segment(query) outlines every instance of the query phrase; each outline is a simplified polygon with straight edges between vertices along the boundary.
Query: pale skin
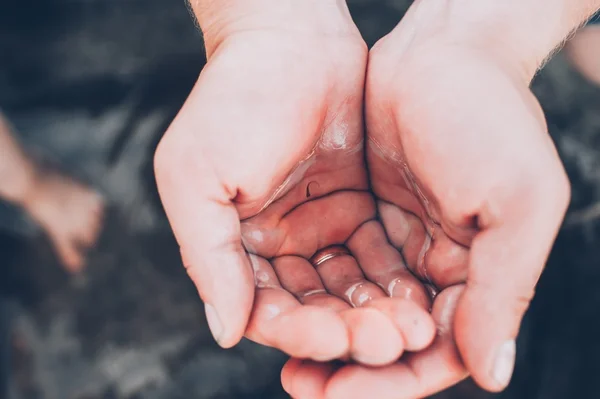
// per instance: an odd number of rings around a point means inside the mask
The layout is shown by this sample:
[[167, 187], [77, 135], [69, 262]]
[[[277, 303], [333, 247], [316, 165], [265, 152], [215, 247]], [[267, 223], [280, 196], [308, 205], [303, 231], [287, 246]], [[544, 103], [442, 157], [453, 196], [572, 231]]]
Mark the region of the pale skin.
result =
[[0, 197], [23, 208], [46, 232], [55, 250], [59, 260], [66, 270], [73, 273], [81, 271], [85, 264], [85, 253], [95, 242], [102, 226], [103, 201], [100, 195], [88, 187], [58, 173], [45, 170], [30, 157], [18, 142], [10, 123], [0, 113], [0, 182]]
[[[207, 316], [214, 336], [225, 348], [238, 342], [241, 334], [299, 357], [325, 361], [350, 356], [376, 366], [397, 360], [405, 349], [424, 349], [434, 337], [434, 326], [428, 314], [429, 297], [421, 283], [405, 268], [400, 253], [388, 243], [382, 225], [376, 221], [376, 201], [368, 191], [368, 177], [365, 169], [362, 106], [367, 49], [346, 13], [335, 26], [328, 20], [323, 34], [316, 34], [302, 25], [288, 30], [280, 27], [236, 32], [223, 41], [214, 52], [208, 39], [209, 60], [191, 95], [161, 143], [157, 153], [156, 170], [160, 193], [181, 248], [185, 264], [207, 305]], [[362, 269], [352, 256], [337, 258], [316, 271], [308, 261], [316, 252], [333, 244], [346, 244], [355, 258], [368, 257], [374, 246], [383, 246], [385, 254]], [[379, 285], [367, 280], [367, 274], [380, 274]], [[286, 7], [272, 7], [285, 21]], [[190, 171], [199, 184], [186, 184], [190, 176], [181, 170]], [[403, 335], [405, 325], [417, 326]], [[240, 59], [246, 60], [244, 69], [238, 68]], [[209, 130], [211, 134], [197, 134], [198, 129]], [[370, 344], [380, 338], [379, 349]], [[314, 11], [308, 7], [303, 10], [309, 15]]]
[[[259, 1], [199, 2], [192, 4], [205, 35], [209, 60], [185, 106], [165, 136], [157, 153], [156, 166], [159, 189], [190, 275], [208, 307], [207, 315], [220, 344], [228, 348], [244, 335], [293, 355], [282, 374], [283, 387], [295, 398], [419, 398], [443, 389], [471, 375], [485, 390], [500, 391], [509, 383], [515, 359], [515, 339], [569, 201], [569, 184], [547, 130], [541, 108], [528, 87], [535, 72], [553, 49], [600, 6], [599, 1], [533, 0], [516, 2], [476, 1], [417, 1], [399, 26], [371, 50], [367, 67], [364, 47], [351, 24], [343, 1]], [[387, 293], [376, 269], [388, 276], [402, 270], [404, 284], [423, 294], [422, 280], [442, 290], [435, 298], [430, 316], [425, 315], [427, 296]], [[322, 270], [311, 268], [306, 259], [326, 245], [343, 242], [355, 257]], [[342, 301], [348, 285], [358, 281], [371, 288], [372, 299], [360, 304]], [[388, 309], [401, 305], [426, 335], [436, 326], [438, 334], [416, 344], [414, 330]], [[369, 177], [364, 168], [360, 146], [360, 106], [363, 89], [366, 118], [365, 148]], [[346, 134], [344, 151], [326, 146], [338, 120]], [[358, 363], [340, 367], [324, 360], [350, 357]], [[302, 294], [317, 289], [319, 301]], [[280, 196], [277, 190], [288, 178], [290, 183]], [[388, 359], [380, 341], [393, 349]], [[255, 290], [252, 266], [259, 271]], [[406, 350], [413, 352], [395, 361]], [[366, 69], [366, 87], [361, 86]], [[298, 176], [298, 165], [306, 166]]]

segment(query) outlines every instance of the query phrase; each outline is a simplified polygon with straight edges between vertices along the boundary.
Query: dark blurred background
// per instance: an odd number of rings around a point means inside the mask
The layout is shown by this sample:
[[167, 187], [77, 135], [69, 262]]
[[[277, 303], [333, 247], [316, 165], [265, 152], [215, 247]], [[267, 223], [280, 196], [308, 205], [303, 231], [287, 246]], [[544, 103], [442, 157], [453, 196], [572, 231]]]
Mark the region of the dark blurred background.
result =
[[[158, 201], [151, 166], [153, 150], [164, 131], [182, 104], [204, 63], [202, 40], [182, 0], [1, 0], [0, 5], [0, 107], [15, 126], [26, 149], [102, 191], [109, 200], [109, 212], [98, 247], [90, 254], [86, 275], [73, 279], [60, 269], [44, 233], [19, 210], [0, 202], [0, 291], [10, 294], [0, 307], [0, 317], [13, 319], [10, 344], [13, 350], [13, 399], [98, 399], [102, 398], [197, 399], [285, 398], [279, 383], [279, 369], [286, 359], [277, 352], [246, 342], [227, 352], [219, 349], [210, 337], [197, 295], [180, 264], [178, 250]], [[600, 91], [577, 74], [559, 54], [537, 77], [533, 87], [546, 111], [550, 128], [574, 185], [571, 209], [522, 330], [516, 374], [509, 389], [497, 397], [539, 399], [600, 397], [596, 377], [600, 369], [600, 292], [595, 286], [600, 277], [599, 246], [600, 188]], [[409, 0], [349, 0], [353, 15], [370, 46], [396, 24], [410, 4]], [[440, 396], [444, 398], [491, 398], [468, 382]]]

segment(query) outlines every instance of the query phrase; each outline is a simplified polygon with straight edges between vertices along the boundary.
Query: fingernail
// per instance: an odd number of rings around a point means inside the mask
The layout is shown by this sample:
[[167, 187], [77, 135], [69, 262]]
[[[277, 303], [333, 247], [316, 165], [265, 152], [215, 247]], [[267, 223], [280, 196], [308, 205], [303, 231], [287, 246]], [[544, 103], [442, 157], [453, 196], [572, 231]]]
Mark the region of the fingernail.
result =
[[514, 369], [516, 356], [516, 344], [514, 340], [510, 340], [505, 342], [498, 348], [491, 376], [500, 387], [504, 388], [509, 385]]
[[215, 340], [219, 343], [222, 337], [224, 331], [222, 323], [215, 309], [211, 304], [205, 303], [205, 312], [208, 324], [208, 325]]

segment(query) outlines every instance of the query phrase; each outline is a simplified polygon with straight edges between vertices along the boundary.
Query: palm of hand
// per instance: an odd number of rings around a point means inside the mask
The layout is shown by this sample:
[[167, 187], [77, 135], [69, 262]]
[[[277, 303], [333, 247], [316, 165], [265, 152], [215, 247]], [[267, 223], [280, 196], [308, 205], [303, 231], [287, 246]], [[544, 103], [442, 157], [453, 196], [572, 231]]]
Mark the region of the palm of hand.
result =
[[[326, 382], [343, 398], [378, 379], [385, 394], [395, 390], [387, 382], [402, 384], [405, 397], [422, 396], [466, 376], [453, 342], [451, 323], [460, 288], [451, 287], [467, 280], [478, 282], [468, 264], [482, 264], [506, 254], [499, 241], [517, 249], [519, 242], [535, 237], [537, 248], [513, 259], [512, 272], [527, 264], [543, 264], [564, 200], [550, 202], [531, 222], [537, 229], [523, 229], [513, 237], [515, 223], [539, 202], [541, 193], [554, 189], [567, 193], [560, 179], [546, 180], [544, 187], [514, 209], [511, 228], [502, 229], [503, 208], [519, 203], [516, 189], [550, 171], [561, 174], [552, 145], [540, 138], [544, 130], [539, 108], [526, 90], [484, 59], [456, 60], [457, 64], [473, 68], [428, 68], [437, 63], [431, 59], [399, 75], [401, 64], [385, 51], [369, 65], [366, 104], [368, 138], [366, 148], [370, 178], [365, 171], [361, 114], [366, 52], [361, 39], [332, 36], [326, 38], [297, 33], [253, 31], [230, 36], [212, 56], [185, 106], [163, 141], [156, 168], [160, 191], [190, 274], [206, 300], [209, 320], [226, 319], [226, 334], [218, 327], [216, 336], [223, 347], [235, 344], [247, 322], [230, 314], [249, 314], [255, 293], [248, 283], [254, 278], [258, 289], [246, 336], [301, 357], [325, 360], [350, 354], [368, 364], [382, 364], [394, 360], [403, 349], [397, 334], [406, 332], [400, 314], [420, 319], [429, 300], [422, 285], [405, 268], [441, 290], [431, 311], [441, 333], [431, 347], [388, 369], [390, 376], [350, 365], [332, 376], [331, 365], [310, 366], [305, 376], [318, 393]], [[520, 130], [535, 132], [520, 139], [524, 149], [544, 148], [535, 164], [523, 156], [491, 157], [496, 153], [509, 154], [504, 133]], [[336, 257], [315, 270], [309, 262], [314, 253], [333, 244], [345, 244], [355, 257]], [[389, 348], [396, 341], [396, 354], [364, 360], [378, 349], [364, 342], [375, 336], [355, 328], [375, 326]], [[501, 99], [485, 98], [486, 90], [471, 86], [457, 108], [454, 101], [464, 82], [489, 82], [488, 92], [496, 93]], [[503, 331], [493, 339], [504, 339], [518, 329], [518, 316], [507, 327], [492, 319], [487, 329]], [[521, 281], [520, 292], [526, 296], [540, 270], [535, 270]], [[501, 109], [502, 115], [469, 114], [468, 109]], [[429, 342], [406, 339], [406, 347], [424, 348]], [[478, 227], [495, 224], [495, 232], [478, 236]], [[461, 303], [476, 302], [471, 288], [461, 297]], [[487, 144], [478, 139], [482, 130], [492, 127]], [[390, 295], [411, 299], [400, 303], [383, 297]], [[459, 306], [458, 318], [474, 320]], [[499, 189], [507, 181], [514, 181], [509, 192]], [[437, 102], [428, 97], [428, 90], [436, 92]], [[463, 344], [476, 337], [462, 334]], [[444, 58], [430, 48], [430, 57]], [[211, 304], [223, 313], [215, 317]], [[491, 357], [479, 362], [488, 368]], [[481, 98], [491, 102], [478, 107]], [[433, 380], [423, 377], [425, 369]], [[507, 161], [515, 164], [504, 170]], [[326, 334], [313, 334], [319, 328]]]
[[[303, 97], [294, 103], [273, 104], [271, 112], [276, 115], [281, 106], [301, 111], [288, 123], [314, 127], [310, 136], [310, 145], [287, 175], [258, 200], [244, 201], [243, 197], [236, 203], [241, 221], [241, 237], [254, 271], [257, 289], [253, 313], [246, 336], [258, 342], [277, 347], [294, 356], [324, 360], [351, 356], [364, 363], [378, 365], [393, 362], [407, 349], [421, 349], [431, 342], [434, 330], [428, 314], [430, 298], [423, 286], [406, 268], [399, 252], [389, 244], [384, 229], [377, 220], [377, 205], [370, 191], [364, 156], [364, 137], [362, 115], [364, 68], [364, 48], [354, 45], [357, 51], [343, 54], [331, 54], [316, 61], [321, 66], [319, 71], [287, 79], [291, 83], [324, 79], [328, 87], [326, 91], [310, 93], [301, 87]], [[310, 261], [314, 254], [335, 245], [344, 245], [352, 255], [331, 259], [316, 268]], [[295, 147], [301, 147], [302, 140], [294, 140]], [[273, 148], [268, 153], [289, 151]], [[353, 60], [342, 65], [339, 60]], [[298, 136], [306, 140], [306, 132]], [[386, 297], [399, 298], [394, 301]]]
[[[462, 380], [467, 375], [456, 348], [452, 332], [452, 322], [457, 301], [462, 291], [468, 253], [468, 248], [447, 236], [438, 219], [436, 206], [430, 202], [407, 161], [405, 150], [414, 152], [416, 148], [403, 148], [401, 140], [402, 134], [394, 124], [395, 110], [390, 104], [400, 90], [385, 78], [385, 71], [378, 71], [375, 63], [369, 67], [366, 96], [367, 133], [365, 147], [369, 170], [369, 182], [377, 209], [377, 217], [390, 247], [400, 255], [404, 267], [424, 282], [435, 299], [432, 309], [432, 317], [438, 328], [438, 334], [432, 345], [419, 352], [406, 354], [399, 362], [379, 370], [365, 368], [354, 363], [338, 368], [330, 364], [319, 364], [293, 359], [287, 363], [282, 376], [283, 384], [287, 391], [295, 397], [326, 397], [337, 398], [388, 397], [409, 398], [427, 396]], [[419, 160], [418, 156], [411, 159]]]
[[[427, 312], [430, 300], [423, 286], [405, 269], [401, 256], [387, 241], [386, 235], [376, 218], [376, 204], [370, 192], [365, 164], [362, 110], [366, 49], [361, 39], [309, 37], [288, 32], [246, 32], [227, 38], [210, 58], [188, 100], [166, 134], [157, 153], [156, 170], [160, 193], [178, 241], [187, 270], [206, 302], [221, 312], [217, 318], [207, 305], [207, 315], [213, 331], [223, 347], [233, 345], [246, 323], [237, 316], [253, 308], [245, 336], [299, 357], [327, 360], [350, 356], [372, 365], [394, 362], [405, 349], [421, 349], [432, 341], [435, 329]], [[353, 255], [334, 258], [315, 269], [308, 260], [318, 251], [335, 244], [345, 244]], [[258, 289], [249, 284], [254, 279]]]

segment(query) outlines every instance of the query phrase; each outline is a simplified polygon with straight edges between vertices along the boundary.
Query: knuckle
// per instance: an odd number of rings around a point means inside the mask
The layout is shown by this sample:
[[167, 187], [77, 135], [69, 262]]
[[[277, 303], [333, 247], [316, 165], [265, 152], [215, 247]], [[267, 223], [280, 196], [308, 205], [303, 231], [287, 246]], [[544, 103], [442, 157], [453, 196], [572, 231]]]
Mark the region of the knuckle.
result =
[[546, 203], [548, 211], [552, 213], [559, 213], [561, 214], [565, 212], [570, 201], [571, 195], [571, 186], [567, 175], [559, 160], [555, 166], [538, 178], [538, 184], [535, 185], [534, 194], [531, 199], [537, 205]]

